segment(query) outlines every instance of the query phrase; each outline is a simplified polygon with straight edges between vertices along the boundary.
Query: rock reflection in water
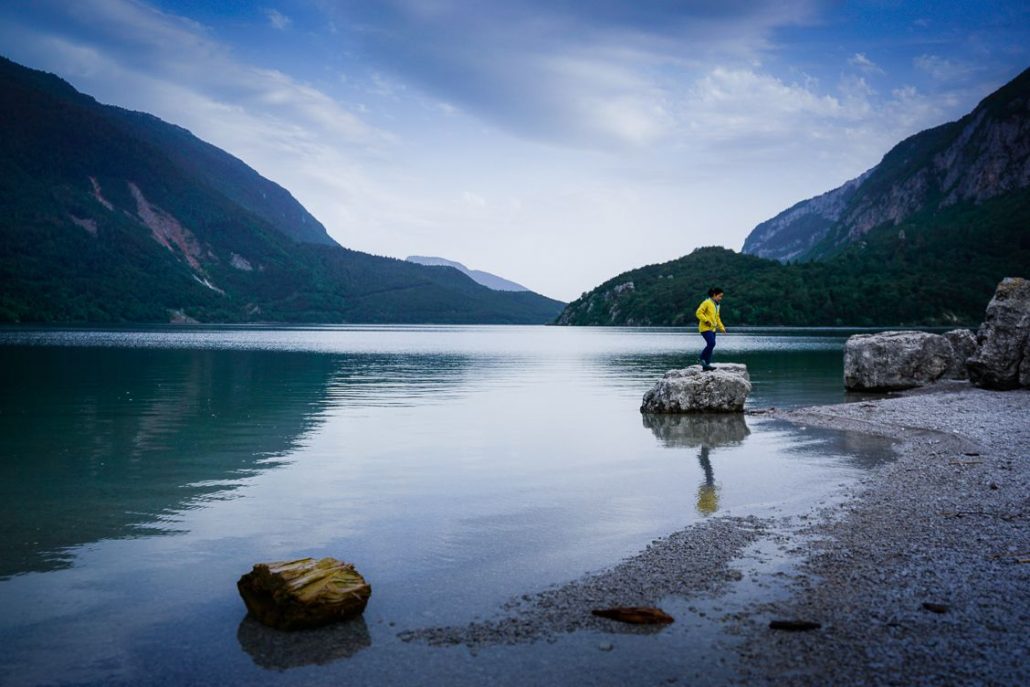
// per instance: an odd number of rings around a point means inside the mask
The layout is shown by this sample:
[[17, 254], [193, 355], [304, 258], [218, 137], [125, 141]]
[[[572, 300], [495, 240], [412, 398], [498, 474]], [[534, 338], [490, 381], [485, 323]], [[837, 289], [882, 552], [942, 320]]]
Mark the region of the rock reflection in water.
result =
[[712, 447], [740, 444], [751, 434], [742, 413], [721, 413], [719, 414], [642, 414], [643, 423], [666, 447], [675, 448]]
[[266, 626], [247, 614], [238, 626], [237, 637], [240, 645], [256, 665], [268, 670], [282, 671], [309, 665], [325, 665], [352, 656], [371, 645], [371, 637], [365, 620], [359, 616], [348, 621], [317, 629], [289, 632], [284, 632]]
[[704, 475], [704, 481], [698, 486], [696, 509], [703, 516], [711, 515], [718, 510], [718, 487], [710, 457], [711, 449], [720, 446], [733, 446], [741, 444], [750, 433], [743, 414], [731, 413], [727, 414], [686, 414], [680, 415], [642, 414], [643, 424], [668, 448], [699, 448], [698, 460]]

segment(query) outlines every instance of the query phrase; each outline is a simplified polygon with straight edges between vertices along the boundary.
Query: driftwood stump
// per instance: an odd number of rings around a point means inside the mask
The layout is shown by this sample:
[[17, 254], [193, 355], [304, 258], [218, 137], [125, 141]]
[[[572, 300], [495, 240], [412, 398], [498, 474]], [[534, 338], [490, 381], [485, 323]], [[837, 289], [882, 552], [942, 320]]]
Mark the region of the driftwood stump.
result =
[[305, 558], [297, 560], [255, 564], [252, 571], [242, 576], [236, 585], [250, 613], [262, 623], [280, 630], [290, 630], [312, 628], [347, 619], [362, 614], [371, 593], [371, 587], [352, 565], [332, 558]]
[[666, 624], [674, 622], [674, 618], [661, 609], [653, 607], [619, 607], [615, 608], [592, 610], [593, 615], [625, 623], [654, 625], [655, 624]]

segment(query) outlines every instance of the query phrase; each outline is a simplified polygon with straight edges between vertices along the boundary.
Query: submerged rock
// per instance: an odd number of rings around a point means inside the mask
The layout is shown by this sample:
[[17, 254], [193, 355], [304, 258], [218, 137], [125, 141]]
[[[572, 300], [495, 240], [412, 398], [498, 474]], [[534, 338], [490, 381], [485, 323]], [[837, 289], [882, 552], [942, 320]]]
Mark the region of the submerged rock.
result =
[[1005, 278], [998, 286], [994, 295], [987, 307], [985, 318], [977, 333], [977, 349], [967, 363], [970, 379], [977, 386], [993, 389], [1012, 389], [1020, 387], [1030, 387], [1030, 280], [1019, 278]]
[[714, 370], [706, 372], [698, 365], [669, 371], [644, 395], [641, 410], [646, 413], [692, 413], [715, 412], [742, 412], [747, 396], [751, 390], [750, 379], [745, 364], [717, 364]]
[[332, 558], [304, 558], [297, 560], [255, 564], [252, 571], [242, 576], [237, 583], [238, 590], [251, 614], [264, 624], [282, 630], [292, 630], [316, 627], [347, 619], [362, 614], [371, 593], [371, 587], [352, 565]]
[[846, 342], [844, 352], [844, 377], [845, 387], [850, 390], [898, 390], [911, 388], [934, 382], [943, 377], [951, 369], [955, 355], [952, 345], [944, 336], [917, 331], [888, 331], [879, 333], [852, 335]]

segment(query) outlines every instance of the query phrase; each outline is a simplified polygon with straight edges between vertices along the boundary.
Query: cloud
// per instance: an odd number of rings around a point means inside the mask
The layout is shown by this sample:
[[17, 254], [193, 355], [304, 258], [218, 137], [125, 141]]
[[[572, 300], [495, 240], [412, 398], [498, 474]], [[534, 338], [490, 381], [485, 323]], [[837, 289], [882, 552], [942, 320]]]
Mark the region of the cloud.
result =
[[[43, 0], [33, 4], [39, 14], [20, 26], [5, 24], [5, 46], [23, 51], [71, 79], [88, 78], [104, 84], [101, 70], [118, 71], [120, 80], [134, 74], [138, 79], [166, 85], [169, 90], [192, 92], [195, 96], [226, 105], [229, 110], [280, 121], [286, 127], [311, 127], [357, 148], [371, 149], [391, 143], [392, 135], [375, 127], [330, 96], [275, 69], [260, 68], [237, 60], [226, 46], [214, 40], [204, 26], [179, 16], [171, 15], [136, 0], [80, 0], [74, 3]], [[61, 46], [57, 54], [47, 56], [44, 44]], [[119, 86], [118, 93], [133, 93]], [[112, 80], [107, 87], [117, 86], [120, 82]], [[89, 56], [83, 61], [74, 55]]]
[[735, 141], [746, 147], [753, 147], [758, 141], [777, 142], [786, 137], [804, 136], [812, 122], [841, 116], [844, 109], [840, 101], [832, 95], [821, 95], [800, 84], [785, 82], [772, 76], [760, 73], [752, 69], [716, 67], [696, 81], [685, 99], [681, 116], [692, 139], [703, 141], [708, 146], [722, 146]]
[[486, 199], [479, 195], [469, 191], [463, 191], [461, 195], [462, 201], [467, 206], [478, 209], [485, 208], [488, 204]]
[[876, 116], [876, 102], [877, 92], [867, 81], [865, 77], [850, 75], [844, 75], [840, 80], [837, 88], [844, 110], [850, 119], [857, 120]]
[[357, 41], [368, 55], [399, 78], [467, 112], [527, 138], [597, 149], [621, 149], [655, 145], [671, 135], [674, 121], [669, 109], [669, 92], [681, 87], [676, 81], [717, 57], [732, 62], [748, 62], [769, 47], [768, 36], [776, 29], [810, 22], [819, 6], [816, 2], [781, 3], [770, 0], [703, 0], [687, 4], [650, 0], [631, 2], [605, 0], [583, 3], [566, 0], [511, 0], [503, 4], [453, 0], [386, 0], [376, 4], [342, 1], [323, 3], [336, 25], [353, 27], [347, 41]]
[[935, 80], [945, 82], [956, 82], [964, 80], [974, 74], [975, 69], [972, 65], [931, 54], [924, 54], [914, 58], [913, 63], [915, 67], [928, 75]]
[[676, 132], [670, 154], [715, 174], [739, 175], [745, 165], [757, 169], [787, 169], [801, 164], [832, 170], [832, 179], [823, 181], [826, 190], [870, 167], [898, 141], [920, 130], [946, 120], [951, 113], [971, 99], [921, 91], [913, 86], [901, 86], [880, 93], [862, 75], [843, 75], [832, 89], [822, 89], [816, 80], [788, 81], [762, 71], [760, 67], [716, 67], [697, 78], [675, 104]]
[[292, 24], [292, 20], [290, 18], [274, 8], [265, 8], [264, 13], [269, 22], [272, 27], [278, 30], [285, 30]]
[[883, 74], [884, 70], [871, 60], [863, 53], [854, 53], [847, 63], [864, 72], [874, 74]]

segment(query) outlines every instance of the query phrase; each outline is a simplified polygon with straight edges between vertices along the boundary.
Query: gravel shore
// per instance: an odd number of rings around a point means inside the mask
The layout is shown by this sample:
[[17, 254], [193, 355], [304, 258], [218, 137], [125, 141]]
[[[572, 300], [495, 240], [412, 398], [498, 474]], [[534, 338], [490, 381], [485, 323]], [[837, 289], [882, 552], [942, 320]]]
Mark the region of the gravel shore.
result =
[[[610, 569], [547, 591], [515, 599], [497, 619], [459, 627], [422, 629], [402, 634], [403, 639], [440, 645], [463, 644], [473, 647], [531, 642], [581, 630], [642, 633], [649, 630], [624, 626], [591, 616], [590, 609], [614, 605], [656, 605], [678, 597], [708, 611], [720, 609], [722, 684], [866, 685], [1030, 685], [1030, 391], [992, 392], [973, 388], [967, 383], [946, 383], [885, 399], [774, 413], [793, 423], [869, 433], [895, 439], [899, 458], [874, 470], [833, 505], [797, 516], [772, 519], [717, 517], [653, 542], [644, 551]], [[821, 625], [808, 633], [770, 630], [770, 620], [806, 620]], [[683, 665], [682, 676], [689, 683], [696, 672]], [[690, 612], [703, 616], [707, 613], [690, 605]]]
[[[741, 652], [739, 684], [863, 685], [1030, 685], [1030, 391], [990, 392], [961, 383], [931, 387], [887, 400], [804, 409], [783, 415], [794, 422], [861, 431], [901, 438], [900, 457], [863, 480], [840, 513], [820, 513], [812, 526], [796, 528], [793, 536], [813, 538], [786, 600], [756, 605], [734, 630], [745, 637]], [[808, 633], [782, 633], [765, 630], [768, 617], [805, 618], [823, 624], [820, 630]]]
[[655, 628], [621, 624], [591, 615], [591, 610], [616, 606], [652, 606], [668, 595], [687, 596], [719, 594], [729, 583], [741, 580], [743, 574], [728, 565], [741, 556], [746, 547], [765, 534], [765, 524], [758, 518], [725, 518], [715, 519], [655, 541], [642, 552], [605, 571], [589, 575], [565, 585], [516, 599], [504, 606], [505, 615], [498, 619], [456, 627], [429, 628], [401, 634], [403, 639], [425, 641], [435, 645], [465, 644], [472, 647], [529, 642], [552, 637], [556, 634], [588, 629], [646, 634]]

